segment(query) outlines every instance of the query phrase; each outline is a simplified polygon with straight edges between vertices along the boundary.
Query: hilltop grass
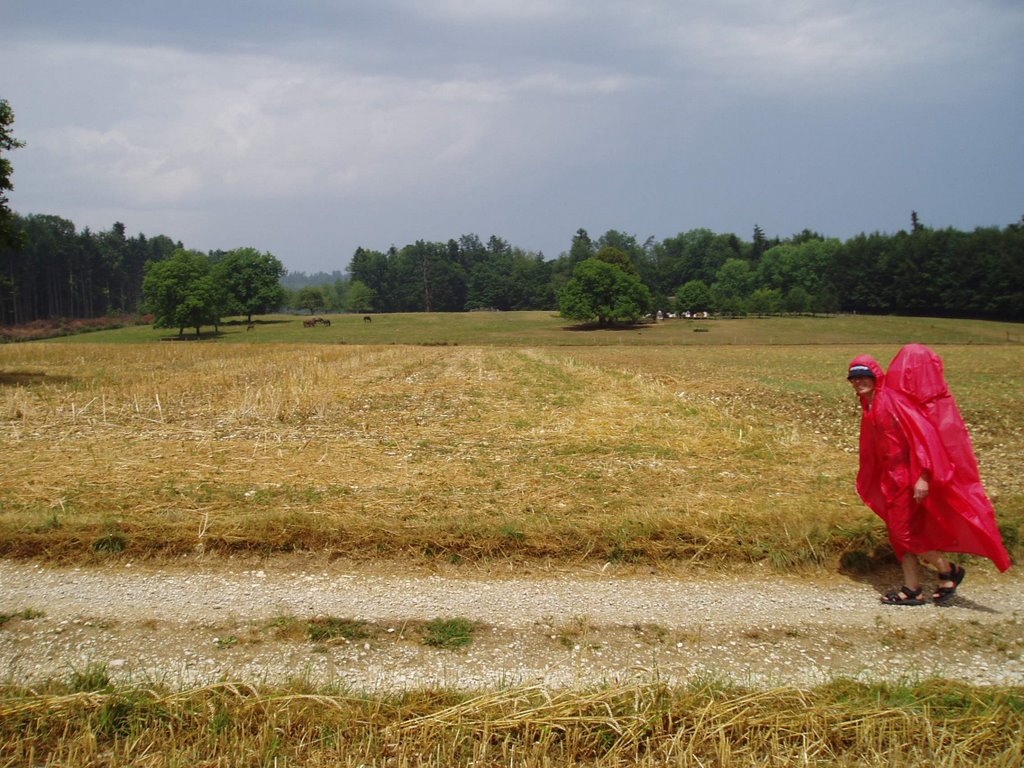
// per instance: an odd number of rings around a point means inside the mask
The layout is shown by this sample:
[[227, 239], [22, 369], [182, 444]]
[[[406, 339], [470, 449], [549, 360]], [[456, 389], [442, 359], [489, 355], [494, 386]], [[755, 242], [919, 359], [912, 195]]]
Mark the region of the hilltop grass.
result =
[[[202, 327], [198, 343], [235, 344], [295, 343], [392, 345], [397, 344], [452, 346], [462, 345], [513, 346], [683, 346], [849, 344], [864, 343], [898, 345], [912, 341], [928, 344], [1024, 343], [1024, 327], [1020, 324], [972, 320], [852, 315], [691, 320], [675, 319], [604, 329], [575, 325], [552, 311], [520, 312], [418, 313], [376, 314], [366, 323], [362, 315], [330, 314], [331, 327], [304, 328], [303, 321], [309, 315], [269, 315], [254, 318], [254, 329], [249, 331], [243, 318], [227, 318], [216, 333], [212, 327]], [[55, 344], [82, 344], [195, 343], [197, 339], [192, 328], [179, 338], [176, 329], [160, 329], [139, 325], [46, 340]]]
[[[458, 562], [542, 560], [704, 564], [765, 563], [782, 568], [870, 562], [886, 553], [882, 526], [854, 495], [859, 411], [842, 374], [853, 355], [867, 350], [886, 363], [904, 340], [940, 344], [951, 384], [971, 429], [985, 479], [1011, 550], [1020, 546], [1024, 501], [1016, 448], [1024, 436], [1021, 346], [998, 340], [1009, 333], [1001, 324], [877, 318], [821, 318], [721, 321], [723, 329], [749, 329], [763, 344], [708, 344], [718, 331], [697, 334], [700, 344], [684, 343], [686, 320], [642, 330], [640, 339], [663, 333], [662, 343], [638, 344], [620, 332], [557, 331], [560, 338], [589, 339], [588, 346], [542, 345], [558, 321], [543, 313], [473, 313], [471, 320], [534, 344], [497, 344], [452, 316], [375, 316], [374, 322], [279, 330], [299, 340], [315, 334], [386, 333], [390, 321], [410, 335], [424, 323], [450, 321], [453, 334], [476, 342], [419, 344], [106, 343], [99, 337], [140, 333], [135, 327], [54, 342], [0, 345], [0, 435], [6, 456], [0, 471], [0, 555], [70, 562], [208, 554], [314, 552], [333, 557]], [[234, 332], [244, 340], [263, 333], [242, 328]], [[961, 337], [993, 343], [952, 343]], [[824, 341], [860, 333], [851, 341]]]
[[279, 765], [415, 765], [428, 767], [460, 765], [581, 766], [720, 766], [724, 768], [796, 765], [834, 766], [873, 765], [943, 768], [966, 765], [1019, 766], [1024, 758], [1024, 746], [1019, 725], [1024, 706], [1024, 688], [971, 687], [945, 681], [870, 685], [841, 679], [812, 690], [784, 688], [756, 692], [709, 680], [676, 689], [653, 683], [559, 692], [531, 686], [472, 693], [428, 689], [396, 693], [357, 694], [337, 689], [312, 689], [300, 681], [291, 686], [267, 689], [229, 683], [175, 692], [155, 686], [114, 686], [101, 668], [37, 689], [0, 686], [0, 762], [11, 765], [144, 765], [148, 766]]

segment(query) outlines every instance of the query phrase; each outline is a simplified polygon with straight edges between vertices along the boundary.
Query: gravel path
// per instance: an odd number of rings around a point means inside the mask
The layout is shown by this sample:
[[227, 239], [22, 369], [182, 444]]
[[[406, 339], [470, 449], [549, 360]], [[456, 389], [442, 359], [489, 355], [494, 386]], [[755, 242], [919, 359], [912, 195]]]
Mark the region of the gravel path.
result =
[[[612, 567], [510, 575], [458, 569], [442, 573], [413, 572], [396, 565], [313, 564], [307, 561], [275, 561], [254, 566], [205, 561], [160, 567], [125, 563], [103, 567], [62, 568], [0, 560], [0, 613], [11, 617], [0, 627], [0, 666], [5, 683], [34, 684], [104, 664], [112, 677], [185, 686], [220, 680], [278, 683], [299, 679], [363, 690], [400, 689], [431, 684], [469, 688], [535, 683], [556, 687], [656, 679], [680, 684], [698, 678], [728, 679], [751, 686], [811, 685], [839, 676], [892, 680], [938, 676], [980, 684], [1024, 684], [1024, 580], [1013, 571], [999, 576], [987, 563], [973, 566], [959, 594], [945, 607], [896, 608], [879, 605], [876, 585], [838, 575], [784, 577], [756, 570], [732, 575], [623, 571]], [[470, 645], [457, 651], [426, 646], [418, 628], [423, 621], [456, 616], [479, 622]], [[305, 635], [306, 621], [319, 616], [365, 621], [369, 637], [312, 642]]]

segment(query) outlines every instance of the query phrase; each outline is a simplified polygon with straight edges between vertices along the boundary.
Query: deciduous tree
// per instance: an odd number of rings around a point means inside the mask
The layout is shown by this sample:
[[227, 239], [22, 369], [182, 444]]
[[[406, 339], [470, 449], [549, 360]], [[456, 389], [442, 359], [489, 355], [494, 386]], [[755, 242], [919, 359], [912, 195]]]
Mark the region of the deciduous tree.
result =
[[712, 298], [709, 286], [702, 280], [697, 279], [689, 281], [679, 288], [676, 295], [676, 309], [680, 312], [704, 312], [711, 309]]
[[636, 275], [630, 275], [618, 266], [596, 258], [589, 258], [577, 265], [572, 277], [559, 294], [561, 315], [570, 319], [585, 322], [597, 321], [601, 326], [619, 322], [635, 322], [648, 312], [651, 304], [651, 293]]
[[371, 313], [374, 309], [375, 291], [360, 280], [352, 280], [349, 286], [347, 297], [347, 307], [349, 311], [361, 314]]
[[314, 314], [326, 306], [326, 300], [323, 292], [319, 287], [313, 286], [305, 286], [298, 291], [296, 300], [298, 309], [308, 309], [310, 314]]
[[6, 99], [0, 99], [0, 247], [17, 245], [19, 240], [18, 231], [13, 226], [13, 217], [8, 205], [7, 193], [14, 188], [10, 178], [13, 173], [13, 167], [10, 161], [5, 157], [5, 153], [24, 146], [24, 142], [17, 140], [11, 133], [11, 127], [14, 122], [14, 113]]
[[147, 263], [143, 286], [143, 294], [148, 310], [154, 314], [154, 328], [179, 328], [179, 335], [183, 335], [185, 327], [194, 327], [198, 337], [202, 325], [219, 325], [225, 296], [216, 284], [208, 257], [198, 252], [179, 249], [168, 260]]
[[711, 288], [716, 310], [730, 314], [741, 314], [745, 312], [746, 301], [752, 292], [755, 276], [748, 261], [737, 258], [729, 258], [717, 272], [716, 279]]
[[245, 247], [232, 250], [223, 255], [214, 268], [215, 277], [228, 293], [228, 313], [245, 315], [250, 324], [254, 313], [262, 313], [276, 309], [284, 302], [284, 291], [280, 281], [287, 272], [280, 261], [269, 252], [263, 253], [254, 248]]

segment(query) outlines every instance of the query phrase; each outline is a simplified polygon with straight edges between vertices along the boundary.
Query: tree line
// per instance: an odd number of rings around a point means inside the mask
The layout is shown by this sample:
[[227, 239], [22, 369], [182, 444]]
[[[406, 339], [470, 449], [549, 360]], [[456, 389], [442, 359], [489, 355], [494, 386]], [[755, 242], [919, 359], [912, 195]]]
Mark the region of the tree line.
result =
[[165, 327], [192, 327], [218, 324], [222, 316], [274, 312], [284, 303], [285, 293], [280, 282], [286, 271], [276, 257], [248, 248], [203, 253], [187, 250], [182, 243], [164, 235], [148, 238], [143, 233], [128, 238], [124, 223], [117, 222], [107, 231], [76, 230], [74, 223], [55, 215], [21, 215], [14, 213], [10, 218], [14, 241], [0, 246], [0, 324], [17, 325], [41, 319], [69, 319], [153, 313]]
[[[913, 215], [909, 232], [861, 234], [844, 242], [806, 230], [787, 239], [767, 238], [756, 225], [750, 239], [699, 228], [656, 242], [613, 230], [592, 239], [583, 228], [576, 232], [567, 251], [550, 260], [492, 235], [485, 243], [474, 233], [444, 242], [421, 241], [385, 251], [357, 248], [345, 272], [289, 275], [276, 258], [250, 248], [196, 254], [166, 235], [129, 237], [120, 221], [105, 231], [77, 230], [73, 223], [58, 216], [11, 214], [8, 229], [16, 234], [0, 245], [0, 323], [16, 324], [42, 318], [86, 318], [153, 311], [156, 293], [144, 290], [148, 272], [184, 251], [192, 255], [191, 274], [203, 273], [209, 281], [206, 317], [290, 309], [368, 312], [451, 312], [475, 310], [561, 310], [569, 317], [599, 321], [628, 320], [646, 312], [701, 311], [732, 315], [818, 312], [849, 312], [1024, 319], [1024, 220], [1004, 227], [978, 228], [971, 232], [927, 228]], [[621, 311], [591, 307], [585, 300], [606, 289], [613, 291], [612, 305], [624, 294], [630, 297]], [[194, 327], [194, 315], [183, 326]]]
[[822, 312], [849, 312], [973, 317], [1024, 320], [1024, 219], [1005, 227], [978, 228], [971, 232], [927, 228], [913, 212], [910, 232], [861, 234], [844, 242], [807, 230], [786, 239], [768, 238], [756, 224], [750, 239], [696, 228], [661, 241], [639, 241], [635, 236], [612, 230], [593, 240], [583, 228], [575, 232], [568, 250], [552, 261], [514, 247], [494, 236], [484, 243], [473, 234], [443, 243], [420, 242], [384, 252], [358, 248], [349, 267], [348, 298], [364, 311], [460, 311], [478, 309], [560, 309], [570, 317], [580, 295], [591, 296], [603, 286], [616, 285], [614, 296], [630, 295], [623, 317], [630, 317], [643, 305], [649, 311], [706, 311], [728, 315]]

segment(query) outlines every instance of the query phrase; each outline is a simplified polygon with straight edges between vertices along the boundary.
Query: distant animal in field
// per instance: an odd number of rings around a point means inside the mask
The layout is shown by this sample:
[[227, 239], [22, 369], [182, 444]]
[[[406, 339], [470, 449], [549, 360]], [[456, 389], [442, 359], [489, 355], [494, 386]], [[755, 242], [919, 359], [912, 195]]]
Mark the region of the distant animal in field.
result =
[[246, 331], [250, 331], [254, 330], [254, 323], [251, 322], [247, 324]]
[[363, 321], [364, 323], [368, 323], [372, 322], [372, 318], [368, 315], [367, 315], [363, 317]]
[[328, 319], [324, 318], [317, 318], [317, 322], [324, 325], [330, 327], [332, 322]]
[[317, 326], [317, 318], [308, 318], [303, 321], [303, 326], [309, 328]]

